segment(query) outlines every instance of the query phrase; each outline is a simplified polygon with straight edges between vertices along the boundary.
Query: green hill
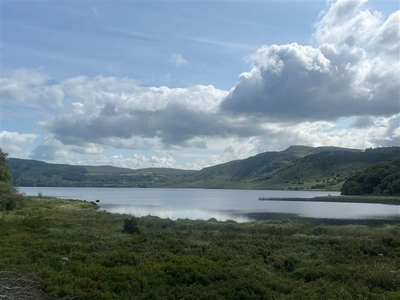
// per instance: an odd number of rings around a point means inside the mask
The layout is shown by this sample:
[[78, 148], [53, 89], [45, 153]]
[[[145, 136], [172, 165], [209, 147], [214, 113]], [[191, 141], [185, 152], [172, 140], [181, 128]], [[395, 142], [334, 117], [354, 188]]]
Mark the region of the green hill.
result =
[[35, 160], [9, 158], [8, 163], [12, 169], [13, 183], [16, 186], [77, 186], [86, 187], [90, 186], [97, 187], [145, 187], [151, 185], [160, 185], [168, 183], [170, 178], [185, 174], [190, 174], [196, 171], [165, 168], [149, 168], [136, 170], [111, 166], [78, 166], [63, 164], [53, 164]]
[[243, 160], [239, 160], [203, 169], [190, 177], [191, 182], [186, 181], [184, 185], [189, 187], [232, 188], [275, 189], [315, 189], [338, 190], [346, 179], [357, 172], [363, 170], [374, 163], [386, 160], [393, 157], [400, 156], [400, 147], [369, 149], [365, 151], [333, 147], [317, 147], [293, 146], [281, 152], [266, 152]]
[[110, 166], [77, 166], [54, 164], [31, 160], [15, 159], [11, 158], [7, 161], [11, 167], [14, 186], [77, 186], [110, 187], [176, 187], [199, 188], [229, 188], [252, 189], [314, 189], [339, 190], [346, 179], [374, 164], [395, 157], [400, 157], [400, 147], [393, 147], [362, 150], [333, 147], [320, 147], [292, 146], [283, 151], [266, 152], [241, 160], [237, 160], [195, 171], [164, 168], [151, 168], [135, 170]]
[[400, 157], [396, 157], [386, 161], [375, 164], [362, 172], [360, 172], [346, 180], [342, 187], [341, 192], [344, 195], [361, 195], [365, 194], [382, 195], [400, 195]]

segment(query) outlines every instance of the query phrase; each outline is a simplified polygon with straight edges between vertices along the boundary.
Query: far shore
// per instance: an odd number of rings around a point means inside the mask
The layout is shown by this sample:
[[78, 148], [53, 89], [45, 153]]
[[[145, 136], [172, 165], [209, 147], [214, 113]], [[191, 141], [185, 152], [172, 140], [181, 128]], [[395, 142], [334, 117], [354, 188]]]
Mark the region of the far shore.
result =
[[265, 197], [260, 197], [259, 200], [262, 201], [291, 201], [314, 202], [338, 202], [359, 203], [366, 203], [383, 204], [396, 205], [400, 205], [400, 196], [381, 196], [363, 195], [345, 196], [321, 196], [310, 198], [287, 198]]

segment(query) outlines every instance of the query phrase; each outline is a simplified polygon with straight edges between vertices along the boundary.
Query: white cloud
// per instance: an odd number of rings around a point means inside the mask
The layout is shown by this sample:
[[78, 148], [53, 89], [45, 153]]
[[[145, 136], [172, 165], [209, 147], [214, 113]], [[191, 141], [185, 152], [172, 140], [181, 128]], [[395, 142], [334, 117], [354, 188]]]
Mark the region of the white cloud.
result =
[[[264, 151], [278, 149], [282, 150], [292, 145], [327, 146], [335, 146], [349, 148], [363, 149], [371, 147], [388, 146], [400, 146], [400, 141], [395, 135], [396, 130], [400, 127], [399, 116], [395, 117], [380, 117], [373, 120], [371, 119], [367, 121], [373, 123], [366, 126], [360, 126], [336, 127], [341, 123], [320, 121], [316, 122], [303, 122], [297, 123], [295, 127], [291, 124], [282, 124], [272, 123], [267, 126], [271, 133], [261, 138], [262, 142], [260, 148]], [[346, 119], [340, 121], [346, 123]]]
[[[0, 80], [1, 102], [11, 101], [22, 105], [59, 106], [54, 116], [45, 110], [39, 124], [51, 134], [32, 152], [32, 157], [43, 160], [115, 165], [134, 168], [151, 166], [176, 167], [195, 169], [246, 157], [265, 151], [282, 150], [292, 145], [300, 144], [314, 146], [328, 145], [363, 149], [369, 147], [399, 145], [400, 124], [400, 82], [399, 37], [400, 11], [395, 12], [385, 19], [380, 12], [371, 12], [363, 7], [366, 1], [340, 1], [329, 3], [327, 12], [322, 13], [316, 23], [312, 46], [294, 43], [285, 45], [264, 45], [250, 56], [252, 66], [250, 70], [241, 74], [237, 85], [229, 91], [218, 89], [211, 85], [196, 85], [184, 88], [172, 88], [164, 86], [147, 86], [134, 79], [102, 76], [90, 77], [84, 75], [57, 81], [41, 70], [22, 69], [6, 72]], [[148, 151], [146, 155], [133, 154], [130, 158], [119, 155], [104, 156], [103, 147], [117, 151], [123, 149]], [[24, 142], [14, 142], [10, 138], [1, 140], [2, 145], [9, 145], [10, 152], [27, 154], [23, 147]], [[198, 159], [191, 163], [177, 157], [177, 153], [188, 155], [188, 151], [197, 152]], [[173, 54], [170, 61], [179, 65], [188, 63], [180, 54]], [[30, 142], [35, 136], [24, 137]]]
[[60, 84], [70, 103], [65, 113], [56, 117], [53, 120], [41, 123], [53, 133], [64, 143], [92, 142], [119, 147], [127, 147], [135, 149], [148, 145], [154, 145], [160, 142], [167, 146], [179, 145], [199, 135], [216, 135], [225, 128], [218, 128], [218, 123], [221, 116], [217, 115], [219, 105], [222, 99], [226, 96], [227, 92], [208, 86], [197, 85], [186, 88], [150, 87], [139, 86], [134, 80], [126, 78], [99, 77], [91, 78], [82, 76], [62, 81]]
[[13, 101], [21, 103], [25, 103], [29, 105], [38, 102], [47, 106], [61, 106], [64, 99], [64, 92], [58, 84], [48, 84], [47, 81], [49, 77], [47, 74], [38, 70], [18, 69], [4, 72], [4, 76], [0, 78], [0, 90], [1, 102], [6, 102]]
[[24, 133], [4, 131], [0, 131], [0, 146], [2, 150], [10, 154], [10, 156], [15, 157], [25, 158], [29, 156], [29, 151], [27, 151], [27, 145], [35, 141], [38, 137], [38, 135], [29, 133]]
[[97, 156], [94, 160], [90, 161], [89, 160], [89, 164], [94, 165], [111, 165], [119, 167], [135, 169], [142, 168], [143, 166], [143, 159], [140, 157], [126, 158], [121, 155], [114, 155], [109, 157], [103, 156]]
[[151, 167], [169, 168], [174, 167], [175, 161], [173, 157], [169, 155], [165, 156], [161, 156], [153, 155], [151, 157], [147, 157], [143, 155], [139, 154], [135, 154], [131, 157], [125, 157], [122, 155], [113, 155], [108, 157], [103, 155], [95, 157], [95, 160], [89, 160], [88, 162], [93, 165], [111, 165], [119, 167], [135, 169]]
[[174, 167], [176, 161], [175, 160], [172, 156], [160, 157], [153, 155], [148, 161], [155, 167], [165, 167], [170, 168]]
[[400, 24], [400, 10], [394, 12], [385, 20], [380, 12], [376, 11], [372, 12], [368, 9], [362, 10], [363, 6], [367, 1], [365, 0], [340, 0], [331, 4], [328, 12], [321, 15], [321, 19], [315, 23], [316, 30], [314, 36], [315, 40], [319, 45], [326, 44], [333, 44], [337, 46], [345, 45], [351, 48], [362, 48], [369, 54], [375, 56], [379, 55], [390, 56], [398, 60], [399, 56]]
[[207, 138], [207, 149], [205, 149], [197, 160], [193, 162], [187, 163], [180, 167], [184, 169], [200, 170], [202, 168], [224, 163], [234, 160], [243, 159], [256, 154], [260, 152], [258, 147], [261, 140], [260, 137], [249, 137], [243, 138], [229, 137], [224, 138]]
[[117, 105], [119, 110], [129, 111], [134, 110], [155, 111], [163, 109], [172, 104], [187, 107], [192, 110], [209, 111], [216, 111], [221, 100], [226, 95], [225, 91], [219, 90], [210, 85], [206, 86], [202, 85], [197, 85], [186, 88], [170, 88], [165, 86], [157, 87], [140, 86], [137, 81], [129, 78], [122, 78], [98, 76], [93, 78], [82, 76], [76, 77], [64, 80], [60, 84], [65, 94], [80, 108], [85, 107], [86, 111], [90, 107], [94, 109], [90, 112], [97, 113], [107, 105]]
[[103, 149], [102, 147], [96, 144], [92, 143], [87, 143], [79, 145], [66, 145], [62, 143], [58, 140], [53, 137], [46, 137], [42, 142], [42, 143], [33, 150], [29, 158], [35, 159], [49, 161], [56, 163], [60, 163], [64, 162], [71, 163], [76, 163], [81, 155], [98, 155], [102, 153]]
[[238, 82], [221, 105], [223, 110], [237, 113], [258, 114], [270, 119], [302, 121], [313, 120], [334, 120], [341, 117], [358, 116], [388, 116], [399, 111], [400, 83], [398, 79], [400, 75], [399, 47], [400, 43], [399, 28], [400, 11], [393, 13], [387, 20], [383, 20], [381, 14], [360, 9], [365, 1], [355, 1], [341, 0], [332, 4], [329, 9], [315, 25], [316, 29], [314, 37], [319, 46], [315, 47], [295, 44], [262, 46], [252, 57], [253, 66], [250, 71], [241, 74]]
[[381, 22], [381, 16], [378, 12], [372, 13], [368, 10], [361, 11], [362, 7], [368, 0], [339, 0], [335, 2], [331, 2], [329, 9], [326, 13], [320, 14], [321, 19], [314, 24], [316, 29], [315, 36], [318, 44], [330, 43], [338, 45], [342, 45], [344, 44], [352, 47], [360, 43], [360, 39], [370, 39], [369, 35]]
[[176, 64], [178, 66], [187, 65], [189, 64], [187, 60], [183, 58], [180, 54], [172, 54], [169, 60], [169, 62]]

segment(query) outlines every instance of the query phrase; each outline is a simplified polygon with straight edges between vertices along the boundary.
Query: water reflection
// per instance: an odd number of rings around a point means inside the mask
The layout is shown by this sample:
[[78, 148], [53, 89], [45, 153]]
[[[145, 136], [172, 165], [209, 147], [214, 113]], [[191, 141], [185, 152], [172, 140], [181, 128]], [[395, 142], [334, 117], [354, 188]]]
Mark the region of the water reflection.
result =
[[109, 205], [101, 205], [100, 208], [112, 213], [125, 214], [130, 214], [138, 217], [147, 216], [157, 216], [161, 218], [167, 218], [173, 220], [182, 219], [186, 219], [198, 220], [196, 219], [207, 220], [213, 218], [219, 221], [233, 220], [237, 222], [248, 222], [256, 219], [241, 214], [237, 212], [219, 211], [214, 210], [196, 209], [179, 208], [170, 206], [145, 206], [123, 205]]
[[268, 207], [268, 212], [296, 214], [303, 217], [316, 218], [352, 219], [375, 218], [385, 218], [400, 217], [400, 206], [368, 203], [321, 202], [301, 201], [264, 201], [270, 203]]
[[220, 210], [189, 207], [181, 207], [169, 205], [164, 206], [156, 205], [130, 205], [122, 204], [118, 205], [106, 204], [100, 204], [101, 209], [112, 213], [125, 214], [130, 214], [138, 217], [151, 215], [173, 220], [182, 219], [199, 219], [206, 220], [213, 218], [219, 221], [233, 220], [237, 222], [248, 222], [258, 220], [298, 220], [319, 219], [323, 223], [336, 223], [328, 220], [352, 220], [352, 222], [343, 222], [346, 223], [360, 223], [353, 220], [389, 220], [400, 221], [399, 207], [376, 204], [366, 204], [365, 207], [355, 203], [326, 203], [310, 202], [288, 201], [264, 201], [269, 203], [264, 209], [254, 210]]
[[100, 208], [113, 213], [130, 214], [138, 216], [154, 215], [162, 218], [177, 219], [207, 219], [214, 218], [221, 221], [232, 220], [243, 222], [254, 220], [280, 218], [292, 219], [297, 217], [344, 220], [359, 220], [363, 219], [384, 220], [400, 220], [400, 206], [367, 203], [342, 203], [299, 201], [259, 201], [259, 197], [294, 198], [311, 198], [316, 196], [333, 195], [338, 195], [338, 192], [287, 191], [235, 190], [180, 189], [149, 189], [127, 188], [58, 188], [31, 187], [27, 188], [20, 188], [21, 192], [35, 196], [40, 192], [45, 196], [93, 201], [100, 198]]

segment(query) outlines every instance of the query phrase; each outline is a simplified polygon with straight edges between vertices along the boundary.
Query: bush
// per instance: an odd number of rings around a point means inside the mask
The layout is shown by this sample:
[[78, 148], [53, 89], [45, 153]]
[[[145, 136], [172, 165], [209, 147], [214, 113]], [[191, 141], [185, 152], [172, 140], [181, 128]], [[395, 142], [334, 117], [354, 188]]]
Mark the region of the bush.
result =
[[24, 197], [20, 194], [18, 192], [14, 187], [7, 183], [1, 182], [0, 183], [0, 211], [8, 211], [16, 209], [22, 208], [24, 203]]
[[123, 232], [126, 233], [132, 234], [139, 233], [139, 229], [138, 224], [139, 218], [133, 217], [129, 218], [124, 219]]

